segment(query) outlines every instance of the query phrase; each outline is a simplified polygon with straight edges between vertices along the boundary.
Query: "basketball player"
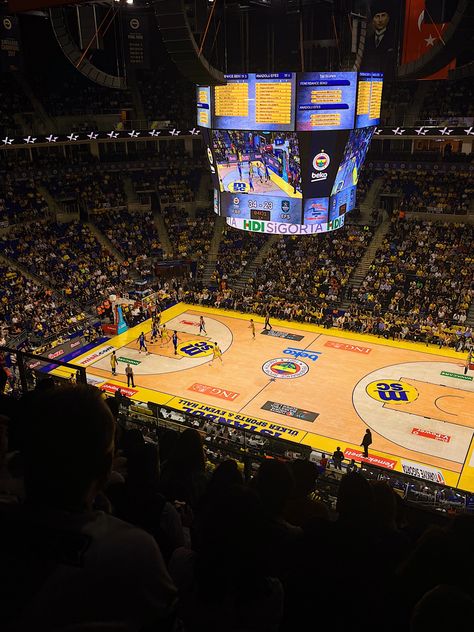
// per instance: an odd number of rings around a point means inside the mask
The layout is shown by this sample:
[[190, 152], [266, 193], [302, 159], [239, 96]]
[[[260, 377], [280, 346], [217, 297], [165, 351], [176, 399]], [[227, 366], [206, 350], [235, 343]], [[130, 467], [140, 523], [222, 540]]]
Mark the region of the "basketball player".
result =
[[165, 324], [163, 324], [162, 327], [160, 334], [161, 342], [161, 347], [169, 343], [170, 337], [169, 331], [167, 329]]
[[141, 332], [137, 341], [139, 344], [139, 352], [140, 354], [143, 349], [148, 356], [149, 354], [146, 344], [146, 338], [144, 332]]
[[177, 347], [179, 339], [176, 329], [173, 333], [172, 338], [172, 340], [174, 348], [174, 355], [177, 355]]
[[159, 325], [158, 325], [156, 320], [154, 320], [152, 326], [151, 337], [150, 342], [155, 344], [159, 335]]
[[249, 171], [249, 185], [250, 191], [254, 191], [253, 181], [252, 176]]
[[113, 351], [111, 356], [110, 357], [110, 363], [111, 367], [112, 375], [116, 375], [117, 362], [116, 353], [117, 352]]
[[261, 168], [261, 164], [259, 161], [257, 164], [257, 174], [260, 180], [260, 183], [264, 184], [263, 183], [263, 173]]
[[239, 179], [242, 180], [242, 170], [241, 163], [239, 162], [237, 163], [239, 174]]
[[464, 370], [464, 375], [466, 375], [469, 369], [470, 370], [472, 368], [473, 362], [473, 352], [471, 348], [468, 353], [468, 358], [467, 356], [466, 364]]
[[255, 341], [256, 334], [255, 336], [255, 324], [253, 320], [254, 319], [250, 319], [250, 323], [249, 328], [251, 328], [252, 333], [252, 337]]
[[270, 179], [270, 175], [268, 166], [265, 162], [265, 182], [268, 182]]
[[271, 331], [273, 329], [272, 325], [271, 325], [269, 320], [270, 318], [269, 312], [267, 310], [265, 314], [264, 330], [267, 330], [267, 326]]
[[203, 331], [206, 336], [207, 334], [205, 327], [205, 323], [204, 318], [201, 314], [199, 324], [199, 334], [200, 336]]
[[216, 358], [219, 358], [222, 364], [222, 352], [219, 347], [217, 342], [215, 342], [212, 350], [213, 352], [213, 356], [211, 361], [211, 365]]

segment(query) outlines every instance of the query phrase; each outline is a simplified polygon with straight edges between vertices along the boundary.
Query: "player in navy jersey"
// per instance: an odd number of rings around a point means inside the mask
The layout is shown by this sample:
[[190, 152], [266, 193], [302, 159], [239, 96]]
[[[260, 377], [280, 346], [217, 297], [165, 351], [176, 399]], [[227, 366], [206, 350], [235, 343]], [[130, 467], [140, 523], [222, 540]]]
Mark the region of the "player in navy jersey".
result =
[[140, 354], [142, 350], [146, 353], [149, 354], [146, 344], [146, 338], [144, 332], [141, 332], [137, 341], [139, 344], [139, 352]]

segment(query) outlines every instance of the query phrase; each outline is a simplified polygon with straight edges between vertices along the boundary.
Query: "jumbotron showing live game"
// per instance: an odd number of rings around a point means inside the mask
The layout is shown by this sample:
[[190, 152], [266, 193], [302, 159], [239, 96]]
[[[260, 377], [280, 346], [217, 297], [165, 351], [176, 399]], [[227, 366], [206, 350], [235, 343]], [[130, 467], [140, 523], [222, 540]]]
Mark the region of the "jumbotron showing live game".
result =
[[327, 232], [343, 227], [346, 215], [355, 207], [358, 178], [374, 132], [380, 120], [383, 74], [378, 72], [283, 72], [279, 73], [226, 75], [227, 84], [220, 86], [197, 86], [197, 121], [207, 145], [207, 151], [214, 188], [214, 211], [225, 218], [230, 226], [248, 231], [275, 234], [310, 234]]

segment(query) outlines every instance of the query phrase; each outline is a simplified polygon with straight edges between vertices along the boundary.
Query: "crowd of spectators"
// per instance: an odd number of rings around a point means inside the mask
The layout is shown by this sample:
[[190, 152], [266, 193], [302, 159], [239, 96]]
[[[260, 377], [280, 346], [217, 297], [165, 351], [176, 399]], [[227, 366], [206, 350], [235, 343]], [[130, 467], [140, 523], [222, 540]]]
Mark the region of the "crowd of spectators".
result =
[[408, 107], [411, 105], [418, 85], [416, 81], [407, 82], [393, 81], [385, 81], [383, 87], [382, 95], [381, 118], [381, 125], [399, 124], [403, 122], [406, 116]]
[[474, 186], [472, 182], [472, 172], [466, 167], [458, 167], [454, 173], [418, 167], [414, 169], [384, 169], [384, 181], [380, 194], [397, 194], [402, 196], [402, 205], [408, 210], [414, 212], [424, 212], [430, 210], [440, 213], [464, 214], [469, 210], [474, 191]]
[[188, 129], [194, 126], [196, 121], [195, 104], [196, 94], [194, 85], [176, 73], [176, 69], [169, 66], [161, 65], [152, 72], [143, 71], [137, 79], [145, 114], [149, 121], [169, 121], [171, 125], [180, 129]]
[[49, 116], [82, 116], [86, 115], [92, 117], [101, 114], [114, 114], [119, 115], [120, 110], [132, 110], [132, 97], [129, 90], [117, 90], [100, 85], [83, 77], [80, 72], [70, 72], [68, 67], [63, 77], [59, 77], [52, 72], [44, 73], [36, 73], [30, 76], [30, 81], [35, 93], [39, 98]]
[[157, 189], [162, 207], [170, 204], [172, 205], [194, 201], [196, 192], [199, 186], [202, 170], [201, 166], [187, 156], [182, 156], [180, 160], [171, 158], [165, 167], [156, 171], [157, 183]]
[[130, 265], [139, 257], [145, 256], [162, 258], [163, 253], [157, 229], [151, 212], [132, 212], [124, 210], [108, 210], [103, 212], [95, 214], [92, 219], [102, 232], [128, 261]]
[[75, 169], [57, 170], [47, 178], [47, 187], [52, 196], [59, 202], [67, 202], [72, 200], [90, 210], [126, 207], [126, 197], [123, 182], [123, 174], [117, 172], [109, 171], [96, 167], [88, 167], [84, 165], [81, 169]]
[[420, 122], [428, 124], [434, 122], [456, 124], [458, 120], [467, 117], [474, 117], [474, 88], [472, 77], [468, 77], [454, 81], [430, 81], [419, 115]]
[[339, 305], [344, 295], [344, 288], [352, 272], [362, 257], [373, 234], [369, 226], [348, 226], [326, 235], [308, 236], [304, 238], [281, 236], [256, 272], [253, 282], [253, 290], [256, 302], [266, 302], [275, 316], [282, 318], [301, 317], [313, 311]]
[[68, 329], [73, 330], [83, 323], [85, 316], [76, 306], [55, 294], [52, 290], [26, 277], [11, 266], [0, 264], [0, 276], [2, 280], [0, 287], [0, 328], [2, 335], [6, 340], [24, 332], [31, 334], [37, 338], [48, 338]]
[[28, 99], [13, 76], [7, 73], [0, 73], [0, 134], [2, 138], [6, 136], [14, 137], [21, 133], [21, 126], [19, 126], [14, 117], [18, 113], [29, 112], [33, 109]]
[[313, 626], [319, 607], [356, 632], [379, 630], [382, 621], [387, 632], [460, 629], [474, 617], [474, 596], [469, 574], [474, 562], [472, 545], [473, 517], [465, 514], [450, 521], [414, 513], [385, 481], [369, 482], [357, 470], [340, 477], [335, 508], [330, 508], [314, 497], [320, 469], [312, 461], [263, 459], [254, 473], [244, 472], [240, 462], [226, 458], [217, 465], [210, 462], [200, 431], [189, 427], [180, 434], [166, 429], [154, 435], [117, 424], [119, 406], [117, 398], [104, 401], [101, 391], [90, 386], [54, 386], [48, 378], [20, 402], [5, 401], [0, 448], [0, 489], [9, 502], [0, 502], [0, 544], [4, 574], [2, 584], [2, 617], [7, 630], [58, 629], [67, 625], [82, 629], [148, 630], [289, 632]]
[[120, 287], [122, 270], [116, 260], [100, 244], [87, 226], [78, 221], [61, 224], [51, 222], [25, 227], [20, 226], [3, 235], [0, 244], [5, 255], [17, 261], [50, 285], [65, 295], [85, 304], [99, 300]]
[[46, 201], [38, 190], [34, 179], [26, 175], [16, 175], [5, 173], [3, 182], [0, 186], [0, 226], [11, 225], [27, 221], [38, 220], [44, 219], [47, 209]]
[[232, 285], [244, 272], [248, 264], [251, 263], [268, 239], [266, 235], [262, 234], [236, 230], [226, 225], [223, 232], [220, 243], [214, 270], [211, 276], [211, 283], [217, 286], [221, 289], [226, 289]]
[[451, 326], [463, 326], [466, 321], [468, 309], [474, 296], [474, 257], [472, 250], [474, 227], [470, 224], [453, 224], [414, 220], [398, 221], [394, 219], [389, 231], [357, 293], [350, 298], [362, 308], [368, 308], [374, 316], [388, 315], [397, 333], [401, 334], [402, 328], [419, 327], [429, 339], [430, 333], [437, 338]]
[[168, 206], [162, 210], [166, 227], [176, 256], [181, 259], [190, 259], [196, 262], [196, 276], [200, 276], [203, 269], [212, 238], [214, 226], [214, 218], [210, 209], [197, 209], [194, 216], [190, 216], [184, 209], [179, 209], [174, 206]]

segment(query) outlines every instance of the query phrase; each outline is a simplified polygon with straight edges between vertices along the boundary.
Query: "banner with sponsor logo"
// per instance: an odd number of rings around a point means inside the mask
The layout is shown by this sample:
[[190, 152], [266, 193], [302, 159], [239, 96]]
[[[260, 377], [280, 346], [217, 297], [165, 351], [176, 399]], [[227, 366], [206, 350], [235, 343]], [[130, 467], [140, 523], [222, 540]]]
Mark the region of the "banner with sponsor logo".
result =
[[80, 366], [87, 366], [96, 362], [101, 358], [112, 353], [113, 351], [117, 351], [115, 347], [111, 345], [106, 345], [106, 346], [96, 350], [93, 353], [89, 354], [79, 361]]
[[264, 410], [278, 414], [295, 418], [304, 421], [313, 422], [319, 415], [319, 413], [298, 408], [294, 406], [276, 402], [271, 401], [267, 401], [261, 408]]
[[240, 394], [236, 392], [226, 389], [218, 387], [215, 387], [199, 383], [193, 383], [187, 390], [200, 393], [205, 394], [228, 401], [234, 401], [238, 398]]
[[260, 332], [262, 335], [296, 341], [300, 341], [303, 340], [304, 336], [278, 331], [274, 329], [268, 330], [265, 329]]
[[372, 349], [370, 348], [358, 345], [328, 340], [324, 346], [341, 350], [364, 354], [366, 355], [370, 353]]
[[[84, 336], [80, 336], [66, 341], [53, 347], [48, 351], [42, 352], [41, 355], [52, 360], [61, 360], [65, 362], [64, 357], [69, 355], [71, 352], [79, 350], [88, 343]], [[39, 369], [48, 366], [47, 363], [36, 360], [31, 360], [28, 364], [28, 368], [35, 369]]]
[[421, 464], [414, 462], [401, 459], [401, 465], [403, 473], [425, 480], [435, 483], [442, 484], [446, 483], [443, 472], [439, 469], [425, 464]]
[[297, 443], [301, 443], [306, 435], [306, 432], [291, 428], [254, 417], [230, 411], [213, 406], [177, 397], [176, 397], [166, 404], [171, 408], [184, 412], [191, 415], [207, 419], [236, 428], [250, 431], [273, 437], [280, 437]]

